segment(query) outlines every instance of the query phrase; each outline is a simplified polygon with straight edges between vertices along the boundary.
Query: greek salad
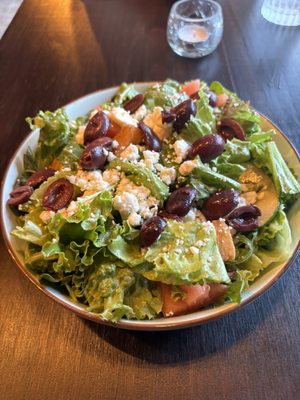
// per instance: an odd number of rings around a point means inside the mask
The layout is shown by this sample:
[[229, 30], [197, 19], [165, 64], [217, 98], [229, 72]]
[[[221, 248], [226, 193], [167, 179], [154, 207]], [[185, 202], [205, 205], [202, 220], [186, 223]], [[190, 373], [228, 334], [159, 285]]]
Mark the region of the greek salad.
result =
[[149, 319], [187, 314], [205, 307], [214, 307], [227, 302], [240, 302], [243, 291], [269, 267], [275, 262], [284, 262], [290, 256], [291, 232], [285, 211], [300, 193], [300, 185], [273, 141], [274, 130], [263, 131], [259, 114], [247, 103], [215, 81], [209, 85], [198, 79], [182, 83], [169, 79], [150, 86], [141, 94], [133, 84], [123, 83], [110, 101], [100, 105], [88, 114], [71, 121], [64, 110], [40, 112], [33, 118], [26, 119], [32, 130], [39, 128], [39, 140], [35, 150], [28, 149], [24, 157], [24, 172], [17, 180], [8, 202], [17, 217], [17, 225], [11, 234], [26, 241], [25, 264], [43, 282], [50, 282], [102, 319], [117, 322], [120, 318], [135, 319]]

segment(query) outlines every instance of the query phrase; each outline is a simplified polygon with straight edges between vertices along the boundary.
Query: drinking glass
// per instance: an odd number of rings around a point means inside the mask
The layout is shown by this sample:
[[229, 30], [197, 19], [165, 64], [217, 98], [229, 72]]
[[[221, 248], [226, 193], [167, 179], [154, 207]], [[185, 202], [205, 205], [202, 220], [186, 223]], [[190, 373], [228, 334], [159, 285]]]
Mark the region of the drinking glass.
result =
[[202, 57], [211, 53], [218, 45], [221, 39], [223, 32], [223, 18], [221, 6], [216, 2], [212, 0], [182, 0], [175, 3], [172, 7], [169, 16], [167, 30], [167, 39], [170, 46], [177, 55], [192, 58]]
[[265, 0], [262, 7], [261, 12], [264, 18], [271, 22], [279, 25], [290, 26], [296, 26], [300, 25], [300, 0]]

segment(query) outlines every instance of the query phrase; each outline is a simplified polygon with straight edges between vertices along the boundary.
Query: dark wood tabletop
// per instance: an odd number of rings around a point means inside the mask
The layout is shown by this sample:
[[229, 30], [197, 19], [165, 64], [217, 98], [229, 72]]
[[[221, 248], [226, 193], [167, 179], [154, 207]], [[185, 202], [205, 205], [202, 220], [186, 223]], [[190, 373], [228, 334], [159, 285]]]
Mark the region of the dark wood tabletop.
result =
[[[230, 315], [205, 325], [178, 331], [145, 333], [120, 330], [85, 321], [47, 298], [34, 287], [18, 269], [9, 255], [1, 238], [0, 245], [0, 343], [1, 347], [0, 368], [0, 398], [4, 400], [31, 399], [51, 400], [86, 399], [210, 399], [223, 400], [298, 399], [300, 390], [300, 279], [299, 258], [270, 290], [251, 304]], [[192, 60], [179, 57], [172, 52], [166, 41], [166, 24], [172, 0], [25, 0], [0, 43], [0, 172], [2, 176], [10, 158], [20, 142], [29, 133], [24, 118], [33, 115], [40, 109], [55, 109], [85, 94], [126, 81], [160, 80], [171, 77], [182, 81], [198, 77], [207, 81], [218, 80], [245, 99], [249, 99], [256, 108], [275, 122], [299, 149], [300, 137], [300, 27], [287, 28], [274, 25], [264, 20], [260, 15], [261, 1], [247, 0], [222, 0], [225, 27], [222, 41], [216, 51], [202, 59]]]

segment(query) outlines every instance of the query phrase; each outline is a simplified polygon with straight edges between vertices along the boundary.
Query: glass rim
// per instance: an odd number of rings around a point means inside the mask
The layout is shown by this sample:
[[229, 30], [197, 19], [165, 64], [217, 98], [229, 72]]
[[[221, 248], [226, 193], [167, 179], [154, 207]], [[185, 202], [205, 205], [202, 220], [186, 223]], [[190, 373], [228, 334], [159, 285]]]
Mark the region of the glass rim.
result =
[[222, 13], [222, 8], [220, 4], [213, 0], [201, 0], [213, 4], [215, 7], [216, 5], [216, 11], [213, 15], [203, 18], [195, 18], [185, 17], [181, 15], [177, 12], [177, 7], [181, 4], [186, 3], [192, 1], [190, 0], [182, 0], [178, 1], [174, 4], [173, 5], [171, 9], [171, 13], [173, 10], [177, 17], [184, 21], [189, 22], [200, 22], [207, 21], [215, 17], [218, 13]]

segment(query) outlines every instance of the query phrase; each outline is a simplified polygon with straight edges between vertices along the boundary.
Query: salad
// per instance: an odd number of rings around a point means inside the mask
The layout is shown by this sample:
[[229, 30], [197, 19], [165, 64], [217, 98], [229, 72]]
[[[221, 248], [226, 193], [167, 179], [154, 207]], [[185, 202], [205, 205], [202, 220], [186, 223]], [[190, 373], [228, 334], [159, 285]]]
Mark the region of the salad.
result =
[[187, 314], [205, 307], [214, 307], [226, 302], [240, 302], [243, 291], [271, 265], [288, 259], [291, 245], [291, 231], [285, 211], [296, 199], [300, 192], [300, 185], [280, 153], [273, 139], [275, 131], [262, 131], [259, 114], [246, 102], [217, 82], [212, 82], [210, 86], [197, 79], [183, 84], [170, 79], [154, 84], [142, 93], [138, 92], [133, 84], [122, 84], [110, 102], [102, 104], [88, 114], [70, 122], [64, 109], [42, 112], [27, 120], [31, 128], [40, 130], [37, 148], [33, 153], [30, 147], [24, 156], [24, 172], [17, 180], [8, 202], [17, 216], [17, 225], [11, 234], [26, 242], [24, 258], [27, 267], [43, 282], [50, 282], [102, 319], [117, 322], [120, 318], [135, 319], [149, 319]]

